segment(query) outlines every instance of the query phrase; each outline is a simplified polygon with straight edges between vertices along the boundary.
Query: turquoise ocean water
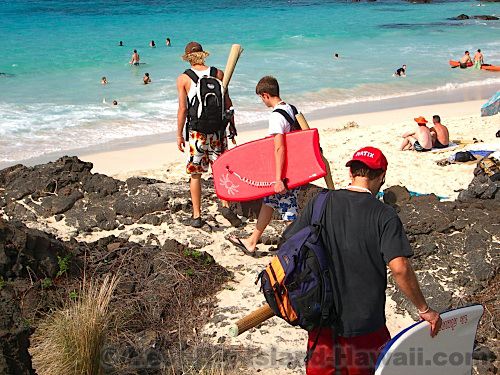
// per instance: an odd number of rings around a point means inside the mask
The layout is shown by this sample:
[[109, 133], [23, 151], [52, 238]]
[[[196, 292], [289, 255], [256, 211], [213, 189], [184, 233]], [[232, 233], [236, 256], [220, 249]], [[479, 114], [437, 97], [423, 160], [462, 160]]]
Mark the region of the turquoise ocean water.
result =
[[[279, 78], [284, 98], [298, 105], [304, 112], [354, 102], [409, 95], [419, 92], [445, 91], [457, 87], [500, 83], [500, 73], [449, 68], [448, 59], [460, 57], [464, 50], [482, 48], [487, 62], [500, 65], [500, 21], [450, 21], [446, 19], [462, 13], [500, 15], [500, 3], [486, 3], [482, 6], [473, 1], [420, 4], [386, 0], [364, 3], [354, 3], [341, 1], [281, 0], [268, 1], [188, 0], [181, 2], [152, 0], [118, 1], [52, 1], [0, 1], [0, 132], [0, 164], [49, 153], [90, 146], [128, 137], [170, 132], [175, 129], [177, 102], [175, 79], [187, 66], [180, 58], [187, 41], [198, 40], [211, 54], [207, 63], [224, 68], [231, 44], [239, 42], [245, 49], [229, 88], [237, 111], [236, 119], [239, 124], [249, 124], [264, 119], [266, 110], [254, 94], [255, 84], [261, 76], [271, 74]], [[130, 67], [128, 62], [135, 47], [145, 65]], [[408, 64], [408, 77], [400, 79], [391, 75], [401, 64]], [[142, 85], [141, 77], [148, 71], [153, 81], [152, 85]], [[107, 76], [108, 86], [100, 85], [101, 76]], [[172, 47], [165, 47], [165, 37], [171, 37]], [[147, 46], [152, 39], [157, 43], [157, 49]], [[113, 99], [119, 102], [118, 108], [108, 105]], [[332, 59], [335, 52], [342, 57], [338, 60]], [[121, 39], [125, 47], [117, 47]]]

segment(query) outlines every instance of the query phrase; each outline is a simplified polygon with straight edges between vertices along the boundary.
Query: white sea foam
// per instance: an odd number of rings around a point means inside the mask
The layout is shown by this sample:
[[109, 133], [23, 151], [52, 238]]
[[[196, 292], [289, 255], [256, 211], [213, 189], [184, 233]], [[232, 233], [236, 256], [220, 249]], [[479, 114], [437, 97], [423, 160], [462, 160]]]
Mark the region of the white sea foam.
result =
[[[16, 105], [0, 103], [0, 111], [3, 115], [0, 124], [0, 162], [7, 162], [34, 157], [47, 153], [97, 145], [121, 139], [163, 133], [174, 132], [176, 127], [177, 100], [153, 100], [140, 103], [121, 103], [116, 107], [105, 105], [67, 105], [33, 104]], [[436, 87], [410, 91], [405, 88], [398, 88], [391, 84], [365, 84], [353, 89], [338, 89], [330, 88], [295, 96], [290, 99], [305, 113], [320, 109], [356, 103], [368, 102], [464, 89], [486, 85], [500, 84], [500, 78], [487, 78], [489, 79], [460, 83], [452, 82]], [[241, 103], [236, 108], [235, 120], [238, 125], [250, 124], [267, 119], [267, 110], [252, 96], [233, 97], [234, 103]]]

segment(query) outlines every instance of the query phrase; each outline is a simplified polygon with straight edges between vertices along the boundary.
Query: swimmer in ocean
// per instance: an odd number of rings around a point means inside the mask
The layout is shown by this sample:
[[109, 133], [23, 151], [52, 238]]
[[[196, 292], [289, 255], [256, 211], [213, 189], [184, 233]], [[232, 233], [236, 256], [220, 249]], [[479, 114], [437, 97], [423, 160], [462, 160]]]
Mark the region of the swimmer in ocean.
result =
[[156, 46], [155, 42], [153, 41], [155, 40], [151, 40], [150, 44], [149, 44], [151, 48], [155, 48]]
[[134, 49], [132, 57], [130, 62], [129, 63], [129, 64], [137, 66], [139, 65], [140, 58], [139, 54], [138, 54], [136, 49]]
[[406, 77], [406, 71], [407, 67], [408, 66], [404, 65], [400, 68], [398, 68], [394, 74], [394, 76], [405, 77]]
[[108, 84], [107, 83], [107, 79], [104, 75], [101, 80], [101, 84], [104, 85]]
[[171, 42], [170, 38], [166, 38], [166, 46], [170, 47], [171, 46]]
[[152, 82], [151, 79], [149, 75], [149, 73], [145, 73], [144, 77], [143, 78], [143, 82], [144, 84], [148, 84]]
[[122, 41], [119, 41], [118, 47], [119, 46], [124, 46]]

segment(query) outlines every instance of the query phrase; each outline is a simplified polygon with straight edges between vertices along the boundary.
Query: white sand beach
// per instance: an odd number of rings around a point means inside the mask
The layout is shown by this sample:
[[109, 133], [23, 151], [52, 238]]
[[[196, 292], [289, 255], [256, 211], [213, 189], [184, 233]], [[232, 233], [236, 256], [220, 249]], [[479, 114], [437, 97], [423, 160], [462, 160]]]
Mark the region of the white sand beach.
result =
[[[430, 121], [434, 114], [439, 114], [444, 125], [448, 126], [451, 140], [470, 141], [474, 138], [484, 141], [486, 149], [496, 142], [496, 148], [500, 148], [500, 142], [494, 135], [500, 127], [500, 116], [481, 118], [479, 112], [482, 101], [451, 103], [331, 118], [310, 122], [310, 126], [319, 128], [323, 150], [331, 165], [333, 178], [337, 189], [348, 185], [348, 174], [345, 163], [356, 149], [368, 145], [379, 147], [386, 155], [389, 163], [386, 186], [404, 185], [411, 191], [422, 193], [431, 193], [451, 199], [455, 199], [460, 189], [466, 188], [473, 175], [474, 164], [438, 166], [437, 161], [469, 146], [433, 153], [417, 153], [413, 151], [399, 151], [402, 132], [416, 126], [413, 117], [424, 116]], [[196, 229], [186, 227], [179, 223], [174, 232], [170, 231], [163, 233], [162, 227], [151, 227], [151, 233], [155, 233], [159, 239], [174, 238], [187, 244], [193, 240], [193, 235], [209, 244], [202, 249], [210, 252], [220, 264], [234, 272], [235, 278], [218, 296], [218, 304], [211, 322], [204, 328], [204, 332], [212, 336], [214, 341], [233, 345], [250, 346], [262, 350], [271, 359], [273, 347], [277, 348], [276, 361], [271, 365], [264, 360], [254, 365], [264, 373], [304, 373], [302, 361], [306, 342], [305, 331], [291, 327], [274, 317], [257, 329], [253, 329], [237, 338], [227, 338], [229, 324], [260, 306], [264, 299], [254, 282], [257, 275], [269, 261], [269, 257], [254, 259], [239, 253], [225, 238], [235, 231], [218, 213], [215, 201], [210, 207], [202, 207], [224, 225], [224, 229], [208, 235], [204, 232], [195, 233]], [[132, 176], [145, 176], [171, 182], [188, 183], [188, 176], [184, 173], [185, 158], [172, 142], [124, 150], [78, 156], [83, 160], [94, 163], [94, 171], [122, 179]], [[409, 316], [396, 313], [395, 303], [388, 297], [386, 309], [389, 329], [393, 335], [413, 321]], [[245, 131], [238, 138], [239, 143], [266, 136], [265, 130]], [[109, 234], [105, 233], [86, 235], [80, 239], [88, 240]], [[268, 232], [279, 234], [279, 225], [270, 225]], [[248, 223], [243, 231], [250, 233], [255, 223]], [[268, 246], [260, 244], [258, 250], [267, 250]], [[320, 185], [324, 186], [324, 181], [315, 181]], [[132, 236], [130, 240], [139, 239]]]

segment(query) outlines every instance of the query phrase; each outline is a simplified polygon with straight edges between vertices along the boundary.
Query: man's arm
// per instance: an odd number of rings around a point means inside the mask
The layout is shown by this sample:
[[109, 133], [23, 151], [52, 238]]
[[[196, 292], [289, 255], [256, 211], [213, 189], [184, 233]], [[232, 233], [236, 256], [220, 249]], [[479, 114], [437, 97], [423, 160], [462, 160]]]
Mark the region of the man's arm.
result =
[[420, 318], [430, 323], [431, 327], [431, 336], [434, 337], [438, 332], [442, 323], [439, 313], [430, 308], [426, 302], [420, 288], [414, 271], [409, 261], [406, 257], [396, 257], [389, 262], [388, 265], [391, 270], [393, 277], [399, 288], [410, 300], [418, 309]]
[[182, 74], [177, 80], [178, 101], [177, 124], [177, 141], [178, 149], [182, 152], [184, 151], [185, 141], [183, 136], [183, 132], [184, 126], [186, 122], [187, 112], [187, 93], [185, 87], [185, 80]]
[[415, 133], [415, 131], [409, 131], [405, 132], [402, 136], [402, 138], [405, 138], [409, 136], [413, 136]]
[[286, 145], [285, 140], [283, 134], [275, 134], [274, 138], [275, 170], [275, 183], [274, 188], [275, 192], [281, 194], [285, 192], [286, 190], [283, 180], [283, 172], [285, 164], [286, 156], [285, 151], [286, 153]]

